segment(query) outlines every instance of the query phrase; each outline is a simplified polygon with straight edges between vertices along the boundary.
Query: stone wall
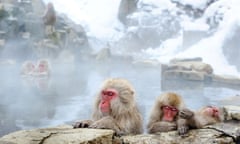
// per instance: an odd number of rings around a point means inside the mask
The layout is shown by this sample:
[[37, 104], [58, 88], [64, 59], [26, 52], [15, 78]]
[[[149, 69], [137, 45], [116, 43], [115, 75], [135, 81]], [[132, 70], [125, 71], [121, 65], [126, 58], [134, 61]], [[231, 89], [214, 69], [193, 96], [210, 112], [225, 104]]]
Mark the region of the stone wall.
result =
[[127, 136], [118, 137], [114, 136], [114, 132], [111, 130], [89, 129], [80, 128], [78, 129], [73, 129], [72, 126], [66, 125], [58, 126], [50, 128], [37, 129], [33, 130], [24, 130], [15, 132], [0, 138], [0, 144], [178, 144], [203, 144], [201, 143], [208, 144], [236, 144], [240, 142], [240, 127], [239, 122], [229, 122], [227, 123], [220, 123], [216, 125], [209, 126], [203, 129], [191, 130], [187, 135], [183, 136], [179, 136], [177, 132], [174, 131], [152, 135], [146, 134], [139, 135]]

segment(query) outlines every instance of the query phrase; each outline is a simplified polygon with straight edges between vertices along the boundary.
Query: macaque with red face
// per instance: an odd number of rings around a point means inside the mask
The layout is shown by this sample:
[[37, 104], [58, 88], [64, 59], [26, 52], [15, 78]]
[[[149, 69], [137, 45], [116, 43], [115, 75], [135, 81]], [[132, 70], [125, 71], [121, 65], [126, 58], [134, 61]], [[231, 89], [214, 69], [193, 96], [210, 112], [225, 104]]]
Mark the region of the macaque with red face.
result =
[[37, 66], [35, 70], [35, 74], [38, 75], [49, 75], [50, 73], [50, 65], [48, 60], [42, 59], [43, 60], [39, 60]]
[[[150, 119], [147, 126], [148, 132], [149, 133], [166, 132], [170, 131], [177, 130], [180, 135], [185, 135], [188, 131], [187, 118], [191, 117], [192, 113], [189, 112], [185, 107], [182, 98], [178, 94], [169, 92], [170, 93], [165, 93], [158, 97], [152, 110], [150, 117]], [[179, 113], [183, 113], [184, 118], [179, 117]]]
[[135, 100], [135, 91], [132, 85], [127, 80], [119, 78], [110, 78], [104, 82], [102, 87], [98, 93], [96, 98], [92, 120], [85, 120], [74, 123], [74, 128], [86, 128], [107, 129], [111, 129], [115, 131], [117, 135], [138, 134], [143, 133], [142, 122], [142, 117], [137, 107]]
[[[203, 128], [204, 126], [213, 124], [224, 121], [224, 112], [223, 108], [221, 108], [213, 106], [206, 106], [195, 112], [192, 112], [193, 114], [191, 118], [189, 120], [188, 118], [188, 123], [191, 128]], [[181, 117], [181, 114], [180, 115]]]

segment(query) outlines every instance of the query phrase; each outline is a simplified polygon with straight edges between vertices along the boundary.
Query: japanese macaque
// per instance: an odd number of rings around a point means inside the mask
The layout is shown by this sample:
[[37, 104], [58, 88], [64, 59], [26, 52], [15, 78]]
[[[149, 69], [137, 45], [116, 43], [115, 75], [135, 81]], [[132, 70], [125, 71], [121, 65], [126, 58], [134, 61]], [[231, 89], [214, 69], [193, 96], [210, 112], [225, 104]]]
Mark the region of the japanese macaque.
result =
[[[180, 135], [185, 135], [188, 131], [187, 119], [192, 116], [192, 113], [185, 108], [184, 103], [182, 99], [178, 94], [169, 92], [170, 93], [165, 93], [159, 96], [157, 99], [150, 115], [150, 119], [147, 126], [148, 132], [149, 133], [166, 132], [170, 131], [177, 130]], [[179, 117], [179, 113], [184, 113], [182, 114], [184, 118]]]
[[135, 91], [132, 85], [127, 80], [119, 78], [111, 78], [106, 80], [105, 81], [102, 87], [98, 93], [97, 93], [92, 120], [85, 120], [77, 122], [73, 125], [75, 129], [76, 128], [86, 128], [107, 129], [111, 129], [115, 131], [116, 135], [139, 134], [143, 132], [142, 123], [142, 117], [137, 107], [135, 100]]
[[31, 61], [27, 61], [23, 63], [21, 70], [21, 74], [24, 75], [29, 75], [33, 74], [33, 73], [35, 70], [35, 66], [33, 62]]
[[48, 27], [49, 26], [51, 32], [53, 32], [54, 28], [54, 25], [56, 21], [56, 13], [54, 8], [53, 3], [49, 2], [47, 5], [47, 7], [43, 16], [43, 21], [44, 25]]
[[[203, 128], [204, 126], [213, 124], [224, 121], [224, 112], [223, 108], [220, 108], [212, 106], [206, 106], [195, 112], [192, 112], [192, 117], [188, 119], [188, 123], [191, 128]], [[182, 117], [181, 115], [180, 113], [180, 117]]]
[[39, 60], [36, 67], [34, 75], [35, 74], [40, 76], [43, 75], [41, 76], [48, 75], [50, 74], [50, 65], [48, 60], [42, 59], [43, 60]]

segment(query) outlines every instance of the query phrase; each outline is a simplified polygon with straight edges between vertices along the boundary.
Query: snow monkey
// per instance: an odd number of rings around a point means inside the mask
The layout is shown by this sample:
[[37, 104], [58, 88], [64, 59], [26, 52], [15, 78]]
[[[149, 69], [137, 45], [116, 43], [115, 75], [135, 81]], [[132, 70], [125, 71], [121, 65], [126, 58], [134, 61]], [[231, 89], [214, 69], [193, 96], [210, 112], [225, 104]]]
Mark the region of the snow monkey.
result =
[[115, 131], [117, 135], [138, 134], [143, 133], [142, 122], [142, 117], [137, 107], [135, 100], [135, 91], [131, 83], [125, 79], [119, 78], [110, 78], [105, 80], [100, 90], [97, 94], [94, 109], [92, 116], [92, 120], [85, 120], [77, 122], [73, 125], [75, 129], [76, 128], [86, 128], [107, 129], [111, 129]]
[[51, 68], [49, 67], [51, 67], [49, 61], [45, 59], [40, 59], [42, 60], [39, 60], [35, 69], [35, 75], [40, 76], [41, 75], [42, 76], [46, 75], [46, 76], [50, 75]]
[[[191, 117], [193, 113], [189, 110], [185, 108], [184, 103], [180, 95], [170, 92], [168, 93], [164, 93], [158, 97], [153, 107], [147, 127], [149, 133], [165, 132], [174, 130], [178, 130], [178, 134], [182, 135], [186, 134], [188, 131], [187, 119]], [[182, 113], [183, 118], [179, 117], [179, 113]]]
[[35, 70], [35, 66], [33, 62], [31, 61], [28, 61], [24, 62], [21, 68], [21, 74], [24, 75], [31, 75]]
[[[191, 128], [202, 128], [207, 125], [213, 124], [224, 121], [224, 112], [223, 108], [219, 108], [214, 106], [206, 106], [195, 112], [192, 112], [192, 116], [189, 120], [188, 118], [188, 123]], [[180, 116], [181, 118], [181, 113]]]

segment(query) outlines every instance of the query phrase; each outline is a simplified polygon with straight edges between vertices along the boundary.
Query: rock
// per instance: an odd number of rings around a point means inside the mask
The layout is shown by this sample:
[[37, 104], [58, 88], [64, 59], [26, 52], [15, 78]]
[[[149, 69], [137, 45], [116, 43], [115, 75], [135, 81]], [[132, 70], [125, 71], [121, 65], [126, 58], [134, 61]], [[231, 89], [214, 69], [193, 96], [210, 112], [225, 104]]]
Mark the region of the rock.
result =
[[72, 126], [66, 125], [61, 125], [63, 126], [58, 126], [56, 127], [39, 129], [31, 130], [26, 130], [18, 131], [0, 138], [0, 144], [52, 144], [70, 144], [68, 143], [75, 144], [93, 143], [104, 144], [108, 144], [112, 143], [113, 131], [111, 130], [90, 129], [73, 129]]
[[202, 72], [206, 74], [212, 74], [213, 72], [213, 68], [208, 64], [198, 61], [184, 61], [180, 62], [175, 62], [174, 64], [170, 64], [168, 68], [168, 69], [173, 70], [171, 69], [180, 70], [186, 70], [191, 71]]
[[240, 78], [234, 76], [222, 75], [212, 75], [212, 80], [213, 82], [222, 83], [229, 84], [240, 85]]
[[176, 70], [169, 70], [165, 72], [164, 73], [163, 75], [164, 79], [179, 79], [190, 80], [199, 81], [203, 81], [204, 79], [204, 73], [200, 72], [192, 71]]
[[193, 61], [198, 62], [202, 62], [202, 58], [200, 57], [196, 57], [194, 58], [175, 58], [171, 60], [170, 59], [170, 64], [172, 64], [180, 62], [186, 62]]
[[41, 0], [31, 0], [32, 8], [34, 14], [41, 16], [44, 14], [45, 9], [45, 5], [43, 1]]
[[239, 134], [240, 128], [239, 126], [240, 122], [238, 121], [231, 121], [226, 123], [218, 123], [213, 125], [209, 125], [204, 128], [210, 129], [217, 130], [215, 131], [223, 132], [224, 134], [232, 137], [234, 141], [236, 141], [237, 144], [239, 144], [240, 132]]
[[183, 137], [178, 135], [178, 134], [176, 131], [163, 133], [160, 133], [156, 135], [145, 135], [127, 136], [123, 137], [123, 143], [132, 144], [189, 144], [187, 143], [196, 144], [203, 144], [201, 143], [209, 144], [213, 144], [211, 143], [218, 144], [230, 144], [234, 143], [234, 140], [229, 136], [222, 136], [222, 134], [221, 132], [210, 129], [199, 129], [197, 130], [192, 130], [187, 134], [188, 135]]
[[[19, 47], [24, 47], [25, 51], [24, 54], [29, 55], [40, 57], [51, 58], [55, 58], [64, 50], [70, 50], [76, 56], [82, 57], [82, 55], [86, 56], [86, 53], [90, 53], [90, 47], [88, 43], [88, 39], [85, 32], [84, 28], [80, 25], [75, 23], [65, 16], [64, 18], [60, 15], [57, 14], [57, 18], [56, 25], [54, 33], [47, 35], [43, 22], [42, 16], [43, 16], [45, 9], [45, 3], [41, 0], [2, 0], [0, 3], [0, 25], [3, 31], [0, 31], [0, 40], [4, 38], [5, 44], [3, 44], [7, 46], [11, 45], [11, 41], [18, 40], [22, 43], [24, 43], [24, 46], [20, 45], [14, 45], [14, 49], [18, 50], [22, 49]], [[3, 49], [0, 43], [0, 53]], [[12, 58], [10, 55], [6, 58]], [[23, 59], [27, 59], [25, 56]], [[17, 52], [12, 52], [13, 53], [19, 53]]]
[[240, 78], [238, 77], [226, 75], [216, 75], [213, 73], [213, 69], [210, 65], [203, 62], [201, 58], [189, 58], [183, 59], [185, 58], [178, 59], [180, 58], [171, 59], [169, 64], [162, 64], [161, 66], [162, 84], [164, 85], [165, 80], [175, 79], [178, 80], [187, 80], [200, 81], [208, 85], [209, 86], [210, 85], [216, 87], [217, 87], [221, 86], [234, 88], [235, 87], [239, 87], [240, 83]]
[[118, 18], [123, 24], [127, 24], [126, 23], [127, 16], [137, 10], [137, 6], [138, 0], [121, 0], [118, 12]]
[[[141, 8], [141, 10], [136, 12], [131, 15], [129, 15], [127, 20], [128, 26], [127, 33], [122, 37], [118, 40], [115, 47], [125, 50], [129, 52], [133, 51], [134, 52], [151, 47], [151, 48], [155, 48], [159, 47], [162, 42], [168, 39], [170, 39], [178, 35], [180, 31], [181, 27], [179, 16], [176, 15], [175, 11], [164, 9], [160, 12], [156, 13], [151, 13], [144, 11], [144, 8]], [[141, 7], [156, 7], [153, 5], [149, 5], [144, 3], [144, 2], [140, 4], [143, 6]], [[141, 14], [141, 18], [139, 18], [140, 16]]]
[[227, 112], [226, 119], [227, 120], [240, 120], [240, 106], [227, 105], [229, 106], [224, 106], [224, 110]]
[[194, 58], [190, 59], [174, 59], [170, 61], [170, 64], [166, 65], [162, 65], [162, 75], [163, 79], [181, 79], [186, 80], [203, 81], [208, 80], [209, 76], [210, 75], [214, 72], [213, 71], [212, 67], [208, 64], [201, 62], [201, 58]]
[[88, 144], [92, 143], [103, 144], [157, 144], [161, 143], [166, 144], [189, 144], [187, 143], [196, 144], [202, 143], [209, 144], [230, 144], [239, 143], [240, 129], [239, 120], [234, 122], [230, 122], [220, 123], [213, 125], [209, 125], [202, 129], [193, 129], [189, 131], [189, 133], [183, 136], [179, 136], [178, 131], [165, 132], [154, 134], [149, 134], [131, 135], [119, 137], [114, 136], [114, 132], [111, 130], [79, 128], [80, 129], [74, 129], [69, 125], [63, 125], [54, 127], [37, 129], [29, 130], [23, 130], [11, 133], [0, 138], [0, 144]]

